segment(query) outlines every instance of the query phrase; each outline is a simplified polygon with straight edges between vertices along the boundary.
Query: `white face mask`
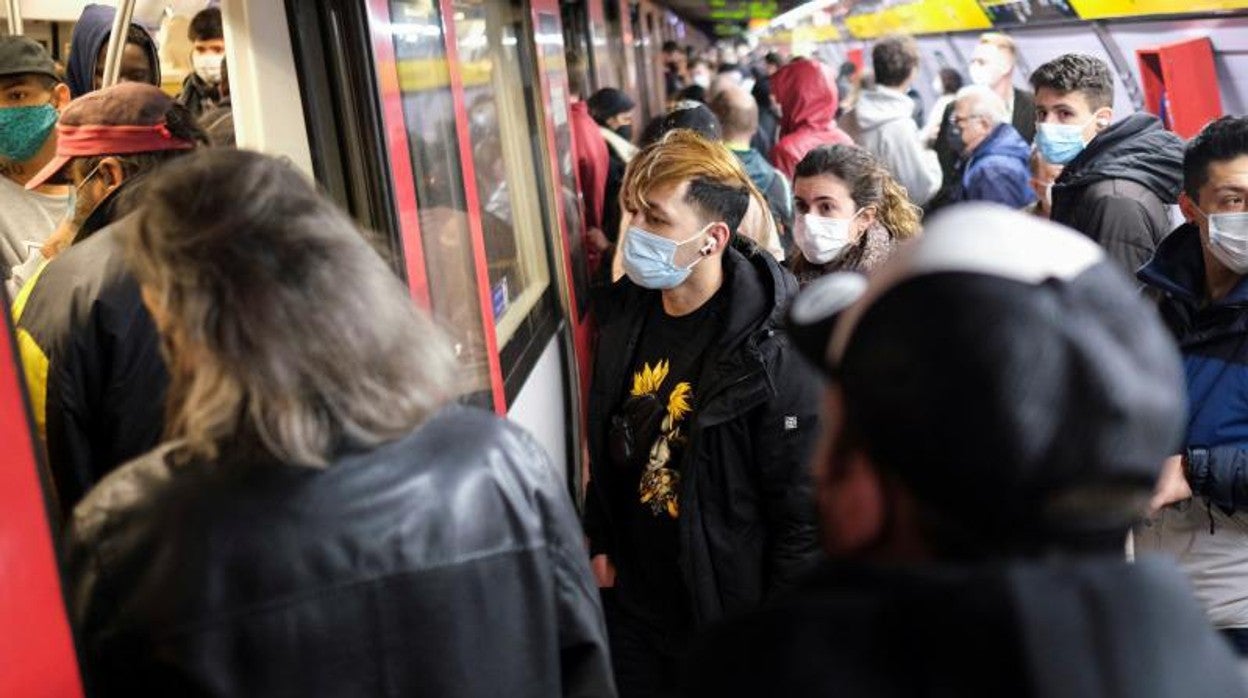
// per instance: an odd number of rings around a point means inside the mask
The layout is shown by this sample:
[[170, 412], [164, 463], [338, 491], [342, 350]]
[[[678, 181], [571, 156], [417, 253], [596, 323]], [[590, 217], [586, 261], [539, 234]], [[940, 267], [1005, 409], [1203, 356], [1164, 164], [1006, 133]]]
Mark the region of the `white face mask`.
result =
[[835, 258], [851, 241], [850, 227], [858, 212], [849, 218], [842, 219], [823, 217], [810, 213], [797, 216], [794, 228], [794, 240], [804, 257], [813, 264], [825, 264]]
[[1210, 250], [1211, 254], [1230, 270], [1239, 276], [1248, 273], [1248, 213], [1224, 213], [1204, 214], [1208, 222]]
[[221, 66], [224, 58], [224, 54], [214, 53], [195, 53], [191, 55], [194, 71], [199, 78], [210, 85], [215, 85], [221, 82]]
[[999, 66], [983, 63], [975, 62], [968, 65], [968, 71], [971, 82], [976, 85], [987, 86], [991, 87], [1003, 76], [1004, 72]]

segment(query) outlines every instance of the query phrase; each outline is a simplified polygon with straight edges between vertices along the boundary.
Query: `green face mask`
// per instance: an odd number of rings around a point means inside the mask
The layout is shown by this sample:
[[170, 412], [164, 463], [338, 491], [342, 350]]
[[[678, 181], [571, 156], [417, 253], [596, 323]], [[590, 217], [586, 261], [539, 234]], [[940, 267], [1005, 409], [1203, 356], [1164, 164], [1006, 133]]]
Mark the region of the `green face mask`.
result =
[[46, 141], [57, 121], [59, 115], [56, 108], [49, 104], [33, 106], [0, 108], [0, 157], [15, 162], [24, 162], [35, 156]]

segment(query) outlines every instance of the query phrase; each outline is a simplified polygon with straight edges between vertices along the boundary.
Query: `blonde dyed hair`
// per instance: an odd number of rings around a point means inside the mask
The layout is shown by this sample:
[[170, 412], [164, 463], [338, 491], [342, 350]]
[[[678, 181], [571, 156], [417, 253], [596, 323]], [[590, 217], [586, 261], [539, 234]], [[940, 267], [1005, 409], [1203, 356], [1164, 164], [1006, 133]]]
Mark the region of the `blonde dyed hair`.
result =
[[401, 437], [413, 430], [450, 396], [454, 358], [441, 332], [412, 304], [405, 287], [352, 222], [286, 162], [256, 153], [232, 149], [208, 151], [184, 158], [162, 170], [144, 193], [135, 223], [123, 233], [130, 265], [158, 312], [154, 313], [165, 347], [171, 380], [166, 408], [166, 437], [179, 443], [179, 458], [216, 459], [227, 446], [259, 447], [283, 463], [324, 468], [345, 450], [367, 449]]
[[1017, 50], [1016, 45], [1013, 39], [1005, 34], [997, 32], [989, 32], [981, 35], [978, 42], [980, 44], [990, 45], [1008, 54], [1012, 63], [1016, 61], [1017, 55]]
[[[650, 208], [647, 198], [651, 191], [683, 182], [699, 181], [742, 191], [759, 204], [771, 228], [775, 226], [765, 199], [750, 179], [739, 159], [723, 144], [706, 138], [689, 129], [674, 129], [641, 151], [629, 162], [621, 188], [620, 198], [621, 208], [628, 213], [649, 212]], [[735, 221], [726, 221], [736, 234], [741, 222], [740, 218]], [[704, 213], [713, 217], [713, 212], [694, 202]], [[743, 219], [748, 208], [748, 199], [740, 214]]]

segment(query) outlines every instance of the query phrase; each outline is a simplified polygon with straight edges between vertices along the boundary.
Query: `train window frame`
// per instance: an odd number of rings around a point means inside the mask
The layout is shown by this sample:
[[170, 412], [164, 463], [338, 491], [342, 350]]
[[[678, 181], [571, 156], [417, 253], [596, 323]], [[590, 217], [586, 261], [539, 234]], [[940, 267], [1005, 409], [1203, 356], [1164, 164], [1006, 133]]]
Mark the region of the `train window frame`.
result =
[[[407, 283], [412, 281], [405, 259], [394, 193], [396, 184], [387, 162], [386, 143], [381, 108], [374, 96], [380, 91], [370, 52], [368, 18], [360, 4], [343, 0], [308, 3], [286, 0], [286, 11], [300, 90], [314, 176], [327, 194], [365, 229], [372, 231], [393, 270]], [[329, 105], [328, 110], [313, 105]]]
[[462, 133], [449, 35], [444, 31], [445, 13], [442, 3], [409, 3], [387, 0], [368, 0], [369, 20], [365, 29], [371, 38], [371, 57], [378, 88], [374, 96], [381, 103], [387, 161], [396, 185], [394, 200], [413, 298], [424, 307], [453, 339], [460, 369], [456, 391], [459, 401], [503, 413], [503, 385], [492, 323], [486, 314], [488, 299], [479, 282], [481, 261], [470, 212], [475, 195], [469, 184], [461, 145]]
[[[533, 136], [545, 129], [545, 121], [536, 108], [541, 96], [534, 32], [527, 4], [518, 0], [497, 3], [468, 0], [443, 0], [452, 10], [453, 21], [447, 31], [448, 49], [453, 38], [457, 64], [465, 69], [477, 63], [461, 53], [468, 44], [482, 37], [488, 42], [490, 91], [487, 101], [494, 104], [495, 122], [492, 129], [467, 130], [468, 145], [474, 155], [471, 170], [466, 166], [464, 176], [485, 184], [482, 165], [493, 166], [495, 160], [487, 155], [485, 163], [478, 160], [477, 149], [497, 137], [506, 187], [516, 186], [519, 201], [527, 210], [528, 221], [519, 219], [512, 209], [511, 234], [519, 254], [528, 254], [522, 273], [538, 272], [517, 296], [510, 297], [510, 286], [491, 277], [489, 266], [497, 263], [487, 245], [485, 282], [489, 290], [505, 401], [510, 406], [519, 393], [547, 345], [556, 336], [563, 321], [558, 295], [558, 276], [552, 236], [557, 234], [558, 222], [544, 188], [558, 185], [548, 180], [543, 163], [547, 157], [543, 138]], [[477, 190], [477, 219], [483, 227], [494, 199]], [[462, 120], [471, 126], [475, 120], [469, 110], [478, 106], [477, 100], [469, 108], [467, 87], [461, 87]], [[460, 37], [469, 21], [485, 23], [474, 37]], [[514, 47], [514, 56], [506, 60], [497, 55], [495, 42], [504, 47]], [[479, 18], [468, 15], [475, 8], [482, 12]], [[507, 14], [504, 24], [497, 24], [500, 14]], [[507, 113], [508, 122], [498, 117]], [[487, 242], [498, 240], [494, 234]]]

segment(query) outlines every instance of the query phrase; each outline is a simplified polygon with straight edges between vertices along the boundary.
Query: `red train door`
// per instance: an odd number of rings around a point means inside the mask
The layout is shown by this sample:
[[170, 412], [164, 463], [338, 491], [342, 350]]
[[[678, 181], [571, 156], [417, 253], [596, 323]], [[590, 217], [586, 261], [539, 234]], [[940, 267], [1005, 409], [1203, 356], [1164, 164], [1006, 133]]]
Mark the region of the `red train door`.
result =
[[[0, 696], [72, 698], [83, 695], [76, 657], [66, 614], [49, 515], [15, 345], [10, 315], [5, 309], [0, 339], [0, 440], [3, 455], [0, 459]], [[8, 298], [0, 291], [0, 301], [8, 309]]]
[[593, 329], [590, 317], [590, 281], [583, 221], [583, 206], [575, 163], [569, 114], [570, 98], [565, 62], [565, 48], [558, 0], [531, 0], [532, 25], [535, 31], [536, 55], [543, 108], [545, 135], [550, 170], [556, 187], [555, 208], [557, 214], [559, 243], [554, 249], [562, 253], [564, 302], [570, 327], [579, 385], [576, 414], [579, 418], [576, 443], [584, 462], [586, 411], [592, 366], [591, 350]]

